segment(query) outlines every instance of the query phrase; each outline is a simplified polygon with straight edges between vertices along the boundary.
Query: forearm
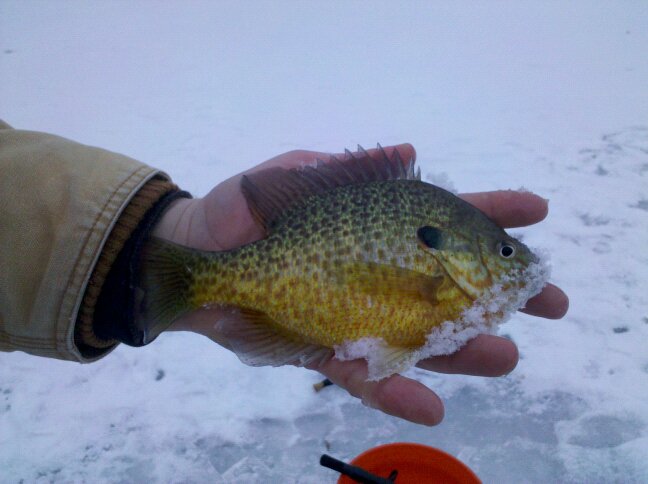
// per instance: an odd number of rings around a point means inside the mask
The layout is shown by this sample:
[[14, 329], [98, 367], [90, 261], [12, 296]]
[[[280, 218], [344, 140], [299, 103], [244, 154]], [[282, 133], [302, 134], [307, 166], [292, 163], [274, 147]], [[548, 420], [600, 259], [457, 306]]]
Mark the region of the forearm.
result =
[[97, 338], [93, 331], [96, 305], [106, 279], [121, 250], [149, 211], [166, 195], [178, 189], [159, 171], [127, 157], [46, 134], [11, 129], [0, 124], [0, 343], [0, 351], [20, 350], [38, 355], [78, 361], [90, 361], [103, 355], [116, 345], [116, 341]]

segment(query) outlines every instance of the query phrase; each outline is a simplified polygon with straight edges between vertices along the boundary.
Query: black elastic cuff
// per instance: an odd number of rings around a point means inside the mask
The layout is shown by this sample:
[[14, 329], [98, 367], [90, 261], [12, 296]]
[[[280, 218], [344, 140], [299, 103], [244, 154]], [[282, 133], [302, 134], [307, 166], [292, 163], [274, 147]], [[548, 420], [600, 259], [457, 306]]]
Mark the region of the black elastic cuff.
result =
[[144, 332], [136, 327], [134, 319], [135, 310], [135, 293], [140, 266], [140, 257], [141, 251], [152, 230], [170, 204], [180, 198], [192, 198], [187, 191], [175, 191], [165, 195], [149, 210], [119, 253], [109, 272], [97, 301], [93, 323], [93, 331], [99, 338], [107, 340], [117, 340], [131, 346], [144, 346]]

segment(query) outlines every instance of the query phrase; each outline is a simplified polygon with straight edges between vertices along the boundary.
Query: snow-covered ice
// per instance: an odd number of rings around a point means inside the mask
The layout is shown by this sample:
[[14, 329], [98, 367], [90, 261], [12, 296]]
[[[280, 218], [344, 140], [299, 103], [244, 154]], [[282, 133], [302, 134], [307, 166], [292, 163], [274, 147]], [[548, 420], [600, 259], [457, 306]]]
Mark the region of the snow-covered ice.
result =
[[416, 146], [423, 175], [444, 174], [461, 191], [524, 187], [550, 199], [550, 215], [544, 223], [520, 230], [528, 245], [548, 248], [552, 263], [552, 280], [571, 296], [570, 313], [558, 322], [517, 314], [499, 331], [517, 342], [522, 360], [509, 376], [495, 379], [433, 374], [416, 369], [408, 373], [435, 389], [446, 402], [446, 419], [434, 429], [407, 423], [369, 409], [334, 386], [315, 394], [311, 386], [321, 376], [298, 368], [249, 368], [205, 338], [183, 333], [166, 334], [144, 349], [122, 347], [94, 365], [83, 365], [31, 357], [22, 353], [0, 354], [0, 482], [335, 482], [334, 473], [317, 465], [321, 452], [347, 459], [374, 445], [396, 441], [422, 442], [446, 450], [466, 462], [486, 482], [648, 482], [648, 56], [648, 4], [642, 2], [391, 3], [387, 2], [38, 2], [0, 1], [0, 117], [17, 127], [46, 131], [129, 155], [164, 169], [183, 187], [200, 196], [222, 179], [295, 147], [325, 151], [410, 141]]

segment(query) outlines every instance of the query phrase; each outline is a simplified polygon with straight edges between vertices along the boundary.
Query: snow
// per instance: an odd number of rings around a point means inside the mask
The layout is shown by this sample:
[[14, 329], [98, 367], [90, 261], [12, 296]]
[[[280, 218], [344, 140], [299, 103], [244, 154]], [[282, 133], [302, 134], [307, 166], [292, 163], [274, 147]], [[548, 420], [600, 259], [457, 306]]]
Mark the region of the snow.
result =
[[448, 191], [454, 194], [458, 194], [458, 190], [456, 188], [454, 184], [450, 179], [447, 173], [443, 172], [441, 173], [428, 173], [425, 178], [425, 182], [435, 185]]
[[345, 460], [374, 445], [396, 441], [422, 442], [442, 449], [464, 460], [485, 482], [648, 482], [648, 252], [648, 55], [648, 5], [644, 2], [485, 2], [481, 3], [383, 2], [40, 2], [3, 0], [0, 4], [0, 100], [3, 119], [17, 127], [45, 131], [123, 153], [162, 168], [185, 188], [200, 196], [221, 180], [274, 155], [297, 148], [327, 151], [408, 141], [415, 145], [424, 175], [443, 173], [462, 191], [524, 187], [551, 200], [548, 220], [523, 230], [527, 244], [548, 248], [553, 265], [552, 280], [571, 296], [570, 313], [561, 321], [542, 320], [518, 313], [501, 330], [519, 346], [522, 361], [509, 376], [495, 379], [433, 374], [416, 369], [408, 373], [438, 391], [446, 403], [446, 419], [434, 429], [407, 423], [369, 409], [334, 386], [314, 394], [311, 385], [322, 377], [299, 368], [249, 368], [205, 338], [183, 333], [166, 334], [144, 349], [121, 347], [97, 363], [85, 366], [15, 353], [0, 355], [0, 482], [335, 482], [334, 474], [316, 463], [323, 452]]

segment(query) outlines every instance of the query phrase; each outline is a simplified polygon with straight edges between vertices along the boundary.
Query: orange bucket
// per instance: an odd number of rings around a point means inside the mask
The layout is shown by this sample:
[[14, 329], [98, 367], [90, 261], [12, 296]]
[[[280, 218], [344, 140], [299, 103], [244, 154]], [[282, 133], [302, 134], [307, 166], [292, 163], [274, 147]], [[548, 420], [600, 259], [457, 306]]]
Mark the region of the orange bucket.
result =
[[[480, 479], [463, 463], [451, 455], [438, 449], [420, 444], [412, 443], [393, 443], [375, 447], [364, 452], [356, 457], [350, 464], [361, 468], [372, 474], [385, 478], [395, 469], [398, 473], [394, 483], [411, 484], [435, 483], [452, 484], [481, 484]], [[338, 480], [338, 484], [353, 484], [357, 482], [346, 476], [342, 475]]]

